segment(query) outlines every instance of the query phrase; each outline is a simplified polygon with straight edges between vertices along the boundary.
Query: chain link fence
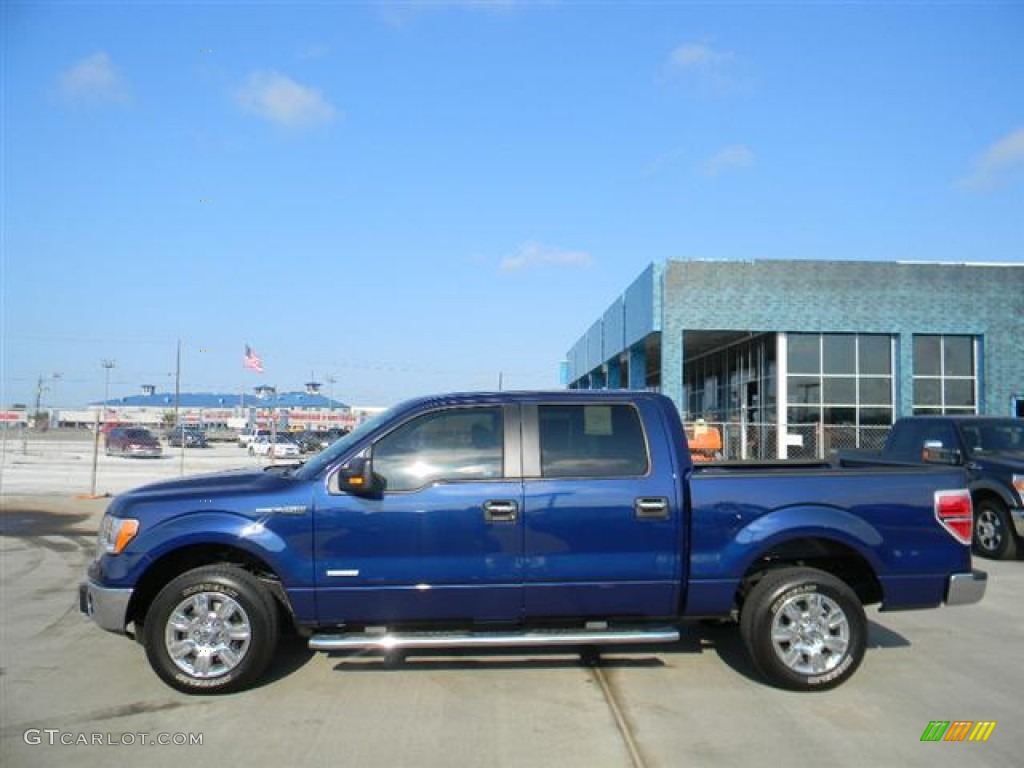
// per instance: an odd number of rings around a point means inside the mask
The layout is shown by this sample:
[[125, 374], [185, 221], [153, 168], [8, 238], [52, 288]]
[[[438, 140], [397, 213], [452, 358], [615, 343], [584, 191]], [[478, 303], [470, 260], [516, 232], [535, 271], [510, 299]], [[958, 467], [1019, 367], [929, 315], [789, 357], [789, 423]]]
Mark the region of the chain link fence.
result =
[[776, 423], [718, 423], [697, 421], [684, 423], [693, 458], [698, 462], [717, 461], [750, 461], [786, 459], [829, 459], [840, 451], [851, 450], [877, 451], [882, 448], [891, 426], [865, 426], [817, 424], [789, 424], [784, 435]]

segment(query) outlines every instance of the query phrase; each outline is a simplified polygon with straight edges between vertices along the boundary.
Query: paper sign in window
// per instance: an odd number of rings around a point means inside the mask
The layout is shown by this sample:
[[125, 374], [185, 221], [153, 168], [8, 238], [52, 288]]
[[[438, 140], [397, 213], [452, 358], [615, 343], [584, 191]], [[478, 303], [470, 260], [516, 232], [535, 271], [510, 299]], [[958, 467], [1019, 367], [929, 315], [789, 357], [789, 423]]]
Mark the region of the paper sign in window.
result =
[[610, 406], [586, 406], [584, 410], [585, 421], [584, 430], [586, 435], [591, 436], [610, 436], [613, 434], [612, 419], [612, 410]]

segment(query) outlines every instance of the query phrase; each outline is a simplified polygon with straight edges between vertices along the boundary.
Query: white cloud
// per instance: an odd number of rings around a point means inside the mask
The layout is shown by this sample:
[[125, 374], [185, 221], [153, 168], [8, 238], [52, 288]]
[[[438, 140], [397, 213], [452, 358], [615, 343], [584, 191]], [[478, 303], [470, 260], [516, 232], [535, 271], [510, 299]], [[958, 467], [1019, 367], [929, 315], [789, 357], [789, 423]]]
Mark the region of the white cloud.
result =
[[742, 169], [749, 167], [755, 162], [756, 157], [754, 152], [744, 145], [732, 145], [724, 148], [707, 160], [703, 167], [705, 174], [711, 177], [715, 177], [726, 171]]
[[1024, 127], [1015, 130], [997, 141], [975, 160], [971, 173], [961, 181], [961, 186], [972, 190], [984, 190], [993, 189], [1009, 183], [1014, 174], [1024, 171]]
[[274, 71], [250, 73], [246, 83], [236, 94], [237, 101], [247, 110], [271, 122], [288, 127], [303, 127], [332, 122], [339, 115], [338, 111], [326, 100], [318, 89], [305, 86], [286, 76]]
[[101, 51], [83, 58], [58, 75], [58, 84], [61, 95], [68, 101], [97, 103], [104, 102], [125, 102], [129, 100], [129, 93], [126, 82], [111, 62], [110, 56], [105, 52]]
[[678, 46], [669, 54], [661, 79], [662, 83], [681, 83], [694, 88], [705, 95], [714, 96], [724, 96], [746, 92], [753, 83], [744, 71], [743, 62], [731, 52], [719, 50], [706, 43], [700, 42], [688, 42]]
[[678, 71], [705, 71], [717, 68], [724, 64], [731, 58], [731, 54], [717, 51], [705, 44], [699, 43], [685, 43], [672, 51], [669, 61], [671, 67]]
[[502, 259], [500, 267], [503, 272], [513, 272], [535, 267], [551, 266], [570, 267], [586, 267], [591, 265], [593, 260], [588, 253], [581, 251], [572, 251], [549, 246], [533, 242], [524, 243], [515, 253], [509, 255]]

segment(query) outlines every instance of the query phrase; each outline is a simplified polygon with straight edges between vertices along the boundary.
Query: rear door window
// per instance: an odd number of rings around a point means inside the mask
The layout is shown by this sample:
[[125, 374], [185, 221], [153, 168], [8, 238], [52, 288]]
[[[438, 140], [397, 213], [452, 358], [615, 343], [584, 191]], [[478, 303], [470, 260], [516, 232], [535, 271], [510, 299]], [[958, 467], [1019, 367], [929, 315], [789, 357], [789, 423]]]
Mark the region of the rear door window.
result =
[[541, 405], [538, 409], [541, 461], [541, 473], [544, 478], [641, 476], [647, 474], [649, 467], [648, 451], [639, 414], [633, 406], [626, 404], [574, 404], [570, 405]]

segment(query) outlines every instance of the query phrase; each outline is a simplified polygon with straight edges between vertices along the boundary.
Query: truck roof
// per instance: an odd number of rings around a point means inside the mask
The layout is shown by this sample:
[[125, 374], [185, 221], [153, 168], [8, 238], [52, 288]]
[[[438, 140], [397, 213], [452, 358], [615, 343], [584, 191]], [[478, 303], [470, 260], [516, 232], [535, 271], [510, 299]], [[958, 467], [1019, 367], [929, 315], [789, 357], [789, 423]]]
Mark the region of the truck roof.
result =
[[403, 408], [430, 405], [474, 404], [521, 402], [535, 403], [612, 402], [634, 402], [641, 399], [668, 399], [665, 395], [644, 390], [540, 390], [532, 391], [520, 390], [518, 391], [497, 391], [459, 392], [425, 396], [408, 400], [401, 404]]

